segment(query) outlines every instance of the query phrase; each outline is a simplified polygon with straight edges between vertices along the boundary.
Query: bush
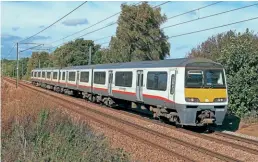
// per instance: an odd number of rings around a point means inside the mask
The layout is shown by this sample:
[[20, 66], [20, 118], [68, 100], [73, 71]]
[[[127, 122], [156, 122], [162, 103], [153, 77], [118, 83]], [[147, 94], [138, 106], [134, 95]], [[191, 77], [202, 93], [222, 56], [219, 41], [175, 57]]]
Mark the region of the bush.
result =
[[68, 117], [57, 112], [50, 112], [47, 110], [43, 110], [39, 115], [38, 119], [34, 123], [29, 115], [21, 121], [17, 121], [12, 124], [11, 131], [3, 132], [2, 139], [2, 155], [3, 161], [129, 161], [128, 155], [124, 151], [117, 149], [111, 149], [104, 136], [96, 136], [91, 129], [83, 122], [74, 123]]

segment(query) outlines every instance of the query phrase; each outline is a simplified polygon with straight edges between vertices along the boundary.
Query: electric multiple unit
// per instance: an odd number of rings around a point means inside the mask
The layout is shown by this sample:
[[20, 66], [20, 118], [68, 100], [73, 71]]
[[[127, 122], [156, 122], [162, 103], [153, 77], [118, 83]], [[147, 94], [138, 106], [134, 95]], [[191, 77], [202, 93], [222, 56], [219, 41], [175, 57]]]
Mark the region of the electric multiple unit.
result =
[[101, 103], [111, 107], [118, 106], [128, 106], [145, 110], [152, 113], [155, 118], [163, 118], [181, 125], [201, 126], [211, 124], [222, 125], [228, 105], [227, 88], [225, 72], [222, 65], [206, 59], [195, 59], [183, 58], [181, 59], [173, 59], [157, 61], [149, 61], [109, 64], [92, 65], [61, 68], [33, 69], [31, 75], [31, 79], [33, 84], [46, 88], [51, 89], [57, 92], [72, 95], [78, 95], [92, 102]]

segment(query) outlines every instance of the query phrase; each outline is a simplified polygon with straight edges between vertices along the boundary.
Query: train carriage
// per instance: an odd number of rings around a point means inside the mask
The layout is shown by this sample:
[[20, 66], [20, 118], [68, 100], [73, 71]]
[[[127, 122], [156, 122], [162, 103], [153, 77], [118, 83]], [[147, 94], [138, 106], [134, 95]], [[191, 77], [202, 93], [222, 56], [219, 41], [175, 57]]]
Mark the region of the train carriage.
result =
[[[63, 87], [72, 94], [80, 94], [85, 98], [94, 102], [101, 102], [109, 106], [118, 105], [131, 102], [138, 107], [153, 113], [154, 117], [164, 118], [181, 125], [201, 126], [211, 124], [221, 125], [223, 121], [227, 108], [228, 101], [227, 98], [227, 88], [224, 68], [219, 64], [207, 59], [192, 59], [184, 58], [182, 59], [173, 59], [157, 61], [149, 61], [109, 64], [70, 67], [59, 69], [46, 70], [46, 80], [41, 80], [41, 82], [50, 86], [55, 90], [57, 86]], [[33, 77], [31, 78], [33, 82], [39, 82], [38, 77], [34, 77], [34, 72], [40, 72], [44, 69], [36, 69], [32, 71]], [[49, 79], [48, 76], [48, 71], [52, 72]]]

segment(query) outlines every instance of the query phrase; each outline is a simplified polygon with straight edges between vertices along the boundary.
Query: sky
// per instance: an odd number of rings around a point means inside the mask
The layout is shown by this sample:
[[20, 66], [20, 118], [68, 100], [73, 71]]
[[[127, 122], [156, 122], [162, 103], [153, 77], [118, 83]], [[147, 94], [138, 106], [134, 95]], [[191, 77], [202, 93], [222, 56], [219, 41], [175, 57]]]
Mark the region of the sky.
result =
[[[41, 1], [33, 2], [1, 2], [1, 57], [8, 59], [16, 59], [16, 47], [10, 52], [14, 43], [35, 34], [65, 15], [82, 3], [82, 1], [66, 2], [47, 2]], [[69, 15], [50, 28], [25, 42], [44, 43], [44, 45], [37, 48], [43, 50], [47, 48], [56, 46], [79, 37], [87, 33], [105, 26], [114, 22], [118, 19], [119, 14], [91, 28], [85, 30], [73, 36], [63, 39], [65, 37], [90, 26], [122, 10], [119, 6], [123, 3], [133, 4], [139, 2], [108, 2], [92, 1], [85, 4], [74, 12]], [[195, 47], [213, 35], [231, 30], [239, 32], [244, 32], [248, 28], [257, 34], [258, 19], [254, 20], [225, 27], [188, 35], [173, 38], [169, 39], [171, 48], [169, 58], [182, 58]], [[256, 17], [258, 12], [258, 5], [239, 10], [188, 23], [183, 24], [163, 29], [165, 34], [169, 37], [204, 29], [218, 26]], [[168, 19], [165, 23], [161, 25], [161, 28], [168, 26], [203, 17], [221, 12], [230, 10], [254, 4], [258, 2], [249, 2], [245, 1], [235, 2], [223, 2], [186, 14], [174, 18]], [[208, 1], [177, 2], [173, 1], [160, 6], [161, 12], [169, 18], [179, 14], [211, 4], [216, 2]], [[117, 25], [113, 25], [101, 30], [81, 37], [89, 40], [94, 40], [108, 36], [115, 35]], [[106, 38], [95, 42], [100, 44], [105, 43], [101, 47], [107, 47], [111, 38]], [[20, 53], [20, 57], [29, 57], [33, 51], [28, 51]], [[33, 46], [31, 45], [22, 44], [18, 47], [20, 51]], [[162, 1], [152, 2], [148, 3], [153, 6], [163, 3]], [[60, 41], [53, 42], [60, 39]]]

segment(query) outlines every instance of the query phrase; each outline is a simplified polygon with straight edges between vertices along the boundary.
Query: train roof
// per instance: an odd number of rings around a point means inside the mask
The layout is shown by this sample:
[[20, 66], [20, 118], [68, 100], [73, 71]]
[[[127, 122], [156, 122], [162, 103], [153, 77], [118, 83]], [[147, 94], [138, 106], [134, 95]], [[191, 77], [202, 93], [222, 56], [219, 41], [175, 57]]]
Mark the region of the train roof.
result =
[[[176, 59], [170, 59], [154, 61], [140, 61], [132, 62], [120, 63], [104, 64], [90, 65], [74, 66], [62, 68], [62, 70], [81, 69], [92, 69], [90, 68], [99, 69], [104, 69], [111, 68], [109, 69], [128, 68], [149, 68], [169, 67], [182, 67], [193, 66], [197, 66], [196, 63], [211, 63], [208, 65], [212, 66], [222, 68], [222, 65], [211, 60], [203, 58], [180, 58]], [[34, 69], [37, 70], [53, 70], [58, 68], [43, 68], [41, 69]]]
[[141, 61], [122, 63], [104, 64], [95, 65], [94, 68], [95, 69], [104, 69], [108, 68], [112, 69], [123, 68], [148, 68], [171, 67], [185, 67], [190, 65], [193, 63], [211, 63], [210, 66], [222, 67], [220, 64], [216, 63], [211, 60], [202, 58], [179, 58], [177, 59], [170, 59], [154, 61]]

